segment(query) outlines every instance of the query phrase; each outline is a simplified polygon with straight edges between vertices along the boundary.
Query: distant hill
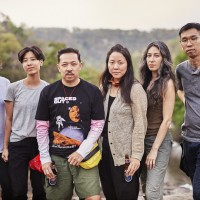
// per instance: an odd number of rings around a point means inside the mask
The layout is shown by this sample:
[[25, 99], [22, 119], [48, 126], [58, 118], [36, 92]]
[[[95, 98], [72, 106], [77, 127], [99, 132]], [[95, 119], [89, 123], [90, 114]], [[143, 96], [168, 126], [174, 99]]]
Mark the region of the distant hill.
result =
[[98, 29], [94, 30], [74, 28], [71, 32], [67, 29], [61, 28], [32, 28], [31, 30], [33, 39], [49, 42], [60, 42], [66, 44], [67, 47], [73, 47], [79, 49], [81, 53], [83, 60], [86, 63], [95, 67], [96, 68], [101, 68], [102, 64], [104, 65], [107, 53], [110, 48], [115, 44], [119, 43], [127, 47], [132, 54], [136, 51], [140, 51], [144, 49], [146, 45], [152, 41], [159, 40], [165, 41], [165, 42], [176, 39], [178, 35], [178, 30], [172, 29], [173, 30], [159, 29], [154, 29], [149, 32], [145, 31], [133, 30], [123, 30], [115, 29], [117, 30], [107, 29]]

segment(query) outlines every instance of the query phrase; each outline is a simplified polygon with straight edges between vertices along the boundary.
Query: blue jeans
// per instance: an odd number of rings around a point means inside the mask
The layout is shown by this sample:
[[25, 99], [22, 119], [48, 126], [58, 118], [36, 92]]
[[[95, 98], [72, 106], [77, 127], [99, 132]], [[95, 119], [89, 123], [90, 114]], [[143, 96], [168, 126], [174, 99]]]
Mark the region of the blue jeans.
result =
[[194, 200], [200, 200], [200, 142], [193, 142], [183, 141], [183, 147], [186, 159], [186, 163], [188, 163], [188, 165], [187, 167], [189, 171], [189, 176], [192, 182], [193, 188], [193, 196]]

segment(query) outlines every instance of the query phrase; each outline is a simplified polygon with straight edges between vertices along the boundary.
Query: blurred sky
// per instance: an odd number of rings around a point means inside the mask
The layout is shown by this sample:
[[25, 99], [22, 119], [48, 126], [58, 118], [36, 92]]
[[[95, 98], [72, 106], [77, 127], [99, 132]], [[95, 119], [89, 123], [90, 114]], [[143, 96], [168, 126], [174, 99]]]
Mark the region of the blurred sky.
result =
[[178, 28], [189, 22], [200, 22], [200, 0], [0, 0], [0, 11], [9, 16], [10, 18], [17, 26], [23, 23], [29, 27], [61, 27], [70, 29], [74, 27], [95, 29], [99, 28], [120, 29], [128, 30], [130, 29], [147, 30], [149, 31], [154, 28], [164, 28], [169, 29], [174, 28]]

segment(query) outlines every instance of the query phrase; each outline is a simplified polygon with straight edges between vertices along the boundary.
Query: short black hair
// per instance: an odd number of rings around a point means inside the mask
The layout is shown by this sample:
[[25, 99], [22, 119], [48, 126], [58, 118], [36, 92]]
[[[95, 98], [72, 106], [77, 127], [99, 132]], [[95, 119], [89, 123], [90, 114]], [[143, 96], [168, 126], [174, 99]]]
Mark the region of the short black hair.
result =
[[199, 31], [200, 31], [200, 24], [198, 23], [188, 23], [184, 25], [179, 31], [179, 36], [181, 36], [181, 33], [188, 30], [193, 28]]
[[44, 62], [45, 58], [45, 57], [42, 51], [39, 47], [35, 46], [30, 46], [32, 47], [26, 47], [19, 51], [18, 56], [18, 60], [22, 63], [23, 63], [23, 59], [25, 55], [27, 52], [31, 52], [35, 55], [36, 59], [41, 60], [43, 60]]
[[59, 64], [60, 60], [60, 56], [63, 54], [68, 53], [73, 53], [77, 54], [78, 59], [81, 63], [81, 57], [79, 51], [79, 50], [69, 47], [70, 48], [65, 48], [58, 51], [57, 56], [57, 60]]

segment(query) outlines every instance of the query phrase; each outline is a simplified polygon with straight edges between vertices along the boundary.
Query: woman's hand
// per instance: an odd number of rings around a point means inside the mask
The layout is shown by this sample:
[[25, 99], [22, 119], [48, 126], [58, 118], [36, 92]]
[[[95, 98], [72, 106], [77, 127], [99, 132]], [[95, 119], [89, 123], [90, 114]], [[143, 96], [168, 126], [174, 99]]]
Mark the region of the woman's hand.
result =
[[137, 171], [140, 166], [140, 161], [138, 159], [132, 158], [131, 157], [129, 166], [125, 173], [127, 174], [125, 175], [132, 176], [133, 176], [136, 171]]
[[2, 158], [4, 161], [5, 162], [9, 161], [8, 160], [8, 154], [9, 156], [8, 148], [4, 148], [2, 154]]
[[146, 160], [147, 169], [152, 169], [155, 167], [156, 157], [157, 159], [158, 150], [153, 148], [152, 148], [147, 157]]

